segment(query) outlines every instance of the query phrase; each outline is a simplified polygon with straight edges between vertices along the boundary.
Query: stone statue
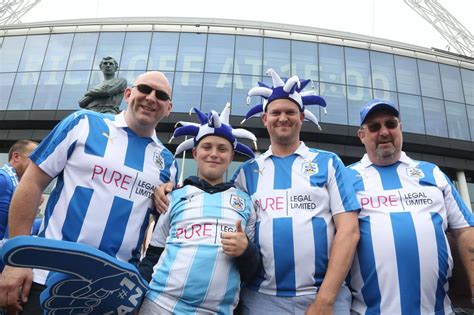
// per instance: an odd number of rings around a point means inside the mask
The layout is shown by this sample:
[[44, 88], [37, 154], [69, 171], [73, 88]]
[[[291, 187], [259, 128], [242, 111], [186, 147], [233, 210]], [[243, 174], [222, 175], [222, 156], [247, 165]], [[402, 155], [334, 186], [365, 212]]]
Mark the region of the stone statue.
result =
[[79, 100], [80, 107], [102, 113], [110, 113], [115, 114], [119, 113], [119, 107], [123, 98], [127, 83], [126, 79], [122, 78], [115, 78], [115, 73], [118, 69], [118, 64], [113, 57], [107, 56], [102, 59], [99, 66], [104, 76], [104, 81], [88, 91], [86, 93], [83, 98]]

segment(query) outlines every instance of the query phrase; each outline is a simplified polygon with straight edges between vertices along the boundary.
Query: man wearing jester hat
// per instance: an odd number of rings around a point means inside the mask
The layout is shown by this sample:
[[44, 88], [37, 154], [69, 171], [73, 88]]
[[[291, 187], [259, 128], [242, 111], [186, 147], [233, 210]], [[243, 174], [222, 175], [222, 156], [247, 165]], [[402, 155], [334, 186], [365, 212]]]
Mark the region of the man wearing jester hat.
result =
[[351, 301], [349, 289], [345, 286], [344, 280], [349, 269], [359, 237], [357, 215], [360, 208], [342, 162], [336, 154], [307, 147], [300, 139], [301, 126], [305, 118], [318, 125], [317, 118], [304, 107], [315, 104], [326, 107], [325, 100], [311, 92], [301, 91], [311, 80], [301, 80], [296, 76], [283, 81], [273, 69], [267, 71], [273, 78], [273, 87], [262, 83], [249, 91], [248, 96], [261, 96], [264, 102], [248, 111], [246, 119], [262, 113], [261, 119], [269, 134], [271, 142], [269, 149], [257, 158], [244, 163], [236, 173], [234, 178], [236, 185], [249, 193], [255, 207], [257, 218], [255, 238], [261, 254], [262, 266], [256, 276], [241, 292], [243, 314], [349, 314]]
[[148, 281], [152, 277], [150, 284], [151, 290], [147, 293], [139, 314], [232, 314], [238, 302], [241, 281], [251, 278], [257, 270], [260, 260], [259, 250], [253, 242], [255, 219], [253, 204], [248, 194], [235, 187], [233, 183], [223, 181], [223, 177], [233, 158], [235, 151], [254, 158], [253, 150], [237, 141], [235, 137], [241, 137], [256, 141], [254, 134], [242, 129], [233, 129], [229, 124], [230, 106], [227, 104], [220, 116], [214, 110], [207, 115], [197, 109], [193, 109], [200, 123], [179, 122], [182, 126], [175, 130], [173, 138], [186, 135], [193, 137], [183, 142], [177, 147], [176, 155], [191, 148], [198, 167], [198, 176], [191, 176], [185, 180], [183, 186], [169, 194], [170, 205], [165, 214], [161, 215], [154, 230], [151, 242], [146, 254], [140, 265], [140, 272]]

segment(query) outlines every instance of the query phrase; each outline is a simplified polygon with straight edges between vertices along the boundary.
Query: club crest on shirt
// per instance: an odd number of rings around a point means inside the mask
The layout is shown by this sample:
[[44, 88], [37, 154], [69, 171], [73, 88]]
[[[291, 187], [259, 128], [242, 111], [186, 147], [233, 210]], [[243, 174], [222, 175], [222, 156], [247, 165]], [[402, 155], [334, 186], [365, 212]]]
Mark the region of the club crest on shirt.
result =
[[425, 176], [422, 170], [418, 168], [414, 167], [410, 167], [412, 168], [407, 168], [407, 175], [414, 178], [421, 178], [425, 177]]
[[245, 208], [245, 200], [237, 195], [232, 194], [230, 198], [230, 203], [231, 207], [238, 211], [243, 211]]
[[156, 166], [161, 170], [163, 170], [165, 165], [164, 159], [163, 158], [160, 153], [160, 152], [155, 151], [153, 154], [153, 160]]
[[311, 162], [305, 162], [303, 163], [302, 164], [302, 170], [301, 170], [304, 175], [309, 176], [313, 175], [318, 173], [319, 169], [317, 163]]

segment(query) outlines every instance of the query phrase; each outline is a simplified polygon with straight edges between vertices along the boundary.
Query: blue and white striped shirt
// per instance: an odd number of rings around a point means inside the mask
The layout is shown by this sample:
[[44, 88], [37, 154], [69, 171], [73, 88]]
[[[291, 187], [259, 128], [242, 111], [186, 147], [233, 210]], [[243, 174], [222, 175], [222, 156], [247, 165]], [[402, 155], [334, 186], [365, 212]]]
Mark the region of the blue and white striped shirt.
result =
[[221, 242], [221, 232], [234, 232], [237, 220], [242, 220], [242, 226], [252, 241], [254, 232], [255, 216], [249, 196], [239, 189], [232, 187], [224, 191], [211, 194], [193, 185], [187, 185], [174, 191], [170, 194], [170, 205], [166, 214], [160, 216], [150, 244], [156, 247], [166, 248], [154, 268], [153, 278], [150, 284], [151, 289], [145, 296], [167, 310], [176, 314], [232, 314], [238, 302], [240, 289], [240, 275], [234, 258], [223, 253]]
[[308, 148], [302, 141], [295, 153], [283, 158], [272, 155], [271, 148], [259, 157], [243, 164], [234, 177], [235, 183], [250, 194], [256, 210], [257, 219], [255, 239], [262, 256], [263, 268], [249, 287], [262, 293], [279, 296], [296, 296], [316, 293], [326, 273], [330, 251], [335, 232], [332, 216], [349, 211], [354, 211], [360, 209], [353, 188], [347, 180], [345, 168], [342, 162], [336, 154], [330, 152]]
[[[169, 181], [176, 182], [177, 167], [173, 156], [156, 137], [139, 137], [127, 126], [123, 112], [115, 116], [101, 114], [86, 110], [82, 110], [72, 114], [58, 124], [30, 156], [31, 160], [52, 178], [57, 177], [57, 183], [49, 199], [46, 207], [44, 220], [39, 233], [39, 237], [83, 243], [99, 249], [122, 261], [137, 263], [140, 256], [140, 249], [148, 223], [149, 214], [153, 206], [152, 194], [155, 186]], [[47, 272], [35, 270], [35, 282], [44, 283]]]
[[448, 314], [452, 312], [451, 303], [447, 294], [448, 286], [447, 282], [452, 270], [452, 258], [445, 232], [448, 228], [458, 229], [474, 225], [474, 218], [461, 199], [453, 185], [443, 172], [434, 164], [410, 159], [403, 151], [400, 160], [393, 165], [384, 167], [373, 165], [365, 154], [360, 162], [350, 166], [348, 170], [355, 187], [357, 196], [362, 208], [359, 216], [360, 232], [360, 240], [352, 268], [350, 284], [354, 291], [352, 309], [360, 314]]

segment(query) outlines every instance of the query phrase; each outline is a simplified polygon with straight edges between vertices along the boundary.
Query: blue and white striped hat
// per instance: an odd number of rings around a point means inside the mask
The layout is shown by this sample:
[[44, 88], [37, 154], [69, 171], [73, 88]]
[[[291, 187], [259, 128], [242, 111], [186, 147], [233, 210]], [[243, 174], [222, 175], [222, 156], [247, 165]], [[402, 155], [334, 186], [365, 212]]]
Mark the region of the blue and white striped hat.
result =
[[181, 127], [176, 128], [170, 141], [179, 136], [193, 136], [193, 138], [186, 140], [179, 145], [176, 150], [175, 155], [177, 155], [185, 151], [196, 147], [199, 141], [206, 136], [213, 135], [227, 139], [232, 144], [235, 151], [242, 154], [253, 158], [255, 153], [247, 146], [237, 141], [236, 137], [245, 138], [253, 141], [256, 148], [256, 138], [254, 134], [244, 129], [234, 129], [229, 125], [230, 105], [228, 102], [220, 115], [216, 111], [212, 110], [210, 113], [206, 114], [196, 108], [191, 109], [196, 115], [198, 117], [199, 123], [185, 122], [180, 121], [176, 125], [181, 124]]
[[284, 81], [280, 77], [273, 69], [270, 69], [266, 72], [272, 76], [273, 86], [270, 86], [262, 82], [258, 82], [259, 87], [255, 87], [249, 90], [248, 94], [247, 103], [250, 104], [250, 97], [255, 96], [259, 96], [263, 98], [263, 103], [255, 106], [248, 111], [242, 123], [252, 117], [256, 116], [265, 111], [267, 106], [273, 101], [279, 99], [288, 99], [294, 102], [305, 115], [305, 119], [306, 119], [316, 124], [321, 131], [321, 128], [315, 115], [310, 111], [305, 109], [305, 105], [321, 105], [326, 113], [326, 103], [323, 98], [315, 94], [313, 90], [302, 92], [303, 89], [312, 81], [311, 79], [301, 80], [296, 76], [294, 76]]

